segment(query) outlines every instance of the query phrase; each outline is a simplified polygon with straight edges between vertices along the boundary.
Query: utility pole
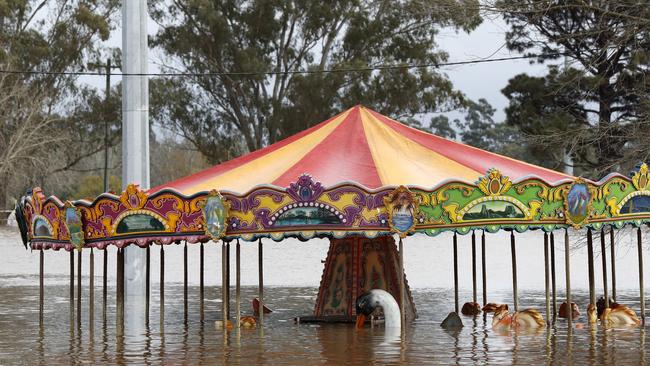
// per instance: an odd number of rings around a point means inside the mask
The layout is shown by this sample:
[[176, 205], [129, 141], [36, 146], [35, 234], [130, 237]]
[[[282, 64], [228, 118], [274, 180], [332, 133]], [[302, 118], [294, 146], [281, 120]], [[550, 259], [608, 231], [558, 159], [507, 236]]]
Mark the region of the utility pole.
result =
[[[122, 160], [123, 164], [122, 179], [122, 186], [124, 190], [129, 183], [139, 184], [140, 188], [145, 190], [149, 188], [149, 166], [148, 79], [146, 75], [148, 71], [147, 16], [147, 0], [124, 0], [122, 4], [122, 69], [123, 73], [122, 90]], [[146, 281], [145, 282], [146, 250], [135, 245], [130, 245], [124, 249], [124, 285], [125, 329], [127, 333], [136, 332], [144, 328], [145, 323]]]
[[108, 173], [109, 159], [109, 119], [107, 112], [108, 104], [110, 96], [110, 89], [111, 85], [110, 81], [112, 69], [120, 69], [120, 65], [111, 65], [111, 58], [108, 58], [105, 64], [97, 62], [88, 64], [89, 68], [101, 70], [104, 69], [106, 77], [105, 94], [105, 105], [103, 119], [104, 117], [104, 149], [103, 186], [103, 192], [109, 192], [109, 177]]

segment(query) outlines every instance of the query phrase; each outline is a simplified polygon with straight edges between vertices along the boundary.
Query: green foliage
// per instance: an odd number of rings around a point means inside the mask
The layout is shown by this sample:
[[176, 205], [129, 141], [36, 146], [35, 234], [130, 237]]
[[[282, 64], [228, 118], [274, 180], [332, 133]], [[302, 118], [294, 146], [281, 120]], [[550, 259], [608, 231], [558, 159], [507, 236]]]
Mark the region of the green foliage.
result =
[[103, 129], [99, 129], [102, 137], [98, 137], [96, 123], [103, 120], [103, 109], [99, 109], [101, 103], [90, 90], [79, 87], [76, 83], [77, 76], [58, 74], [62, 72], [84, 70], [88, 60], [98, 56], [102, 50], [100, 41], [106, 40], [113, 26], [113, 17], [120, 4], [119, 0], [65, 1], [7, 0], [0, 2], [0, 68], [21, 71], [49, 71], [43, 74], [17, 73], [0, 75], [0, 86], [3, 96], [0, 100], [0, 206], [23, 193], [25, 184], [46, 186], [52, 173], [74, 167], [82, 159], [96, 151], [98, 140], [103, 140]]
[[[213, 163], [244, 152], [254, 150], [302, 130], [348, 107], [363, 104], [389, 115], [403, 118], [425, 113], [455, 109], [464, 104], [464, 98], [444, 75], [431, 68], [346, 72], [321, 74], [316, 72], [329, 69], [366, 68], [381, 64], [433, 64], [447, 60], [447, 54], [436, 49], [436, 34], [441, 27], [450, 27], [468, 32], [479, 24], [478, 1], [471, 0], [419, 1], [414, 0], [380, 1], [341, 0], [325, 2], [299, 0], [270, 2], [265, 0], [221, 2], [203, 0], [180, 0], [175, 2], [150, 5], [150, 15], [162, 26], [151, 42], [169, 57], [169, 65], [191, 73], [242, 73], [225, 75], [199, 76], [189, 79], [168, 81], [158, 100], [161, 112], [155, 115], [156, 121], [187, 138]], [[308, 74], [290, 74], [294, 71], [315, 71]]]
[[[104, 183], [103, 176], [99, 175], [86, 175], [77, 183], [75, 188], [71, 192], [67, 198], [72, 200], [81, 199], [85, 199], [92, 200], [100, 194], [104, 193], [103, 186]], [[118, 193], [122, 191], [121, 178], [114, 175], [109, 175], [109, 191]]]
[[[494, 3], [494, 9], [503, 15], [510, 28], [506, 37], [507, 45], [511, 50], [541, 54], [538, 62], [556, 62], [564, 65], [549, 68], [549, 74], [539, 79], [521, 75], [514, 78], [503, 92], [512, 100], [508, 112], [508, 122], [534, 134], [538, 141], [547, 145], [553, 144], [559, 153], [546, 165], [554, 165], [564, 152], [571, 152], [578, 173], [595, 178], [608, 171], [628, 169], [641, 158], [650, 155], [648, 144], [638, 137], [647, 135], [638, 132], [646, 130], [649, 115], [646, 101], [649, 97], [647, 77], [650, 66], [650, 8], [647, 3], [631, 0], [612, 1], [606, 0], [572, 1], [532, 0], [499, 0]], [[534, 146], [540, 154], [549, 152]]]

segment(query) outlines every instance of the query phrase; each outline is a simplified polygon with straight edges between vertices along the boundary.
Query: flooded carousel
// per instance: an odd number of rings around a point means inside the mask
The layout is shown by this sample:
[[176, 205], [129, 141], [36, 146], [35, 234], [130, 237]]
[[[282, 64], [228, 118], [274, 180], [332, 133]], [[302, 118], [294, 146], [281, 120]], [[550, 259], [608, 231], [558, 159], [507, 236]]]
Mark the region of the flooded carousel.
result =
[[[70, 252], [70, 304], [74, 304], [75, 254], [78, 250], [76, 286], [81, 286], [81, 251], [103, 251], [103, 306], [106, 313], [108, 246], [117, 246], [117, 325], [124, 323], [124, 248], [132, 244], [146, 250], [146, 319], [150, 310], [150, 249], [160, 250], [160, 316], [164, 319], [164, 252], [167, 245], [184, 244], [184, 311], [187, 320], [187, 245], [200, 245], [201, 294], [199, 311], [204, 312], [204, 245], [221, 245], [222, 270], [222, 321], [232, 318], [235, 328], [244, 323], [241, 317], [240, 272], [240, 245], [259, 245], [259, 291], [255, 309], [264, 309], [262, 237], [275, 240], [325, 238], [330, 242], [313, 314], [296, 314], [298, 322], [354, 322], [363, 306], [356, 300], [372, 290], [382, 289], [397, 303], [400, 325], [418, 316], [404, 272], [403, 259], [410, 235], [453, 232], [455, 313], [460, 313], [458, 289], [457, 235], [471, 235], [473, 298], [463, 306], [463, 313], [474, 314], [492, 309], [505, 326], [552, 323], [557, 314], [554, 242], [563, 240], [566, 270], [566, 304], [572, 304], [569, 268], [569, 229], [583, 229], [588, 251], [590, 313], [597, 306], [594, 266], [594, 237], [600, 240], [605, 295], [599, 320], [595, 314], [592, 320], [605, 323], [631, 320], [636, 324], [645, 321], [641, 227], [650, 221], [650, 193], [648, 167], [644, 164], [629, 177], [613, 173], [597, 182], [567, 175], [455, 142], [408, 127], [365, 107], [357, 106], [282, 141], [195, 174], [145, 191], [131, 184], [121, 194], [105, 193], [91, 200], [62, 201], [35, 188], [19, 201], [16, 214], [25, 246], [39, 253], [41, 323], [43, 319], [44, 253], [49, 250]], [[546, 312], [531, 315], [518, 307], [516, 236], [528, 230], [538, 230], [544, 238]], [[617, 230], [630, 225], [637, 228], [639, 259], [639, 321], [631, 307], [616, 303], [615, 268], [611, 268], [611, 294], [608, 290], [606, 244], [610, 242], [610, 264], [614, 266], [614, 239]], [[489, 304], [485, 272], [486, 234], [502, 230], [509, 231], [514, 311], [509, 314], [500, 304]], [[235, 310], [231, 309], [230, 247], [235, 245]], [[478, 304], [477, 261], [482, 260], [482, 304]], [[94, 257], [91, 253], [89, 267], [91, 305], [93, 293]], [[265, 311], [257, 311], [257, 318], [245, 320], [263, 326]], [[477, 257], [477, 244], [481, 247], [482, 258]], [[565, 311], [570, 324], [573, 311]]]

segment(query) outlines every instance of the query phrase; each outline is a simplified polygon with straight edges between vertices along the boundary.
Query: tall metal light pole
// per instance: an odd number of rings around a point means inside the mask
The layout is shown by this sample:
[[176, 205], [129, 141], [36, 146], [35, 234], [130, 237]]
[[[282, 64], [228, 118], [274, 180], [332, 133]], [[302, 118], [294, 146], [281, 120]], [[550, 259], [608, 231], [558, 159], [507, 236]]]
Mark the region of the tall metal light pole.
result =
[[[147, 15], [147, 7], [146, 0], [122, 0], [122, 51], [123, 55], [122, 68], [124, 74], [122, 84], [122, 163], [123, 167], [122, 178], [123, 189], [130, 183], [139, 184], [141, 189], [148, 189], [150, 184], [149, 175], [149, 142], [148, 105], [148, 78], [144, 74], [148, 72]], [[144, 325], [144, 319], [146, 288], [145, 274], [146, 256], [146, 250], [134, 245], [129, 245], [124, 252], [124, 290], [126, 319], [125, 324], [126, 329], [132, 328], [136, 329]]]

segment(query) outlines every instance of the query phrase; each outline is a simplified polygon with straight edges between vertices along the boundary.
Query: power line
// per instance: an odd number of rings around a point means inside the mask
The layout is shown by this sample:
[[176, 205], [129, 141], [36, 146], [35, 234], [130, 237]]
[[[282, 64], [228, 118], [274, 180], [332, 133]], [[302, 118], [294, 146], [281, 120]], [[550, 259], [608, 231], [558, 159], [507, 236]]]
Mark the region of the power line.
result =
[[[438, 63], [380, 65], [364, 67], [340, 68], [321, 70], [298, 70], [276, 71], [240, 72], [217, 72], [195, 73], [176, 72], [168, 73], [111, 73], [115, 76], [141, 76], [164, 77], [190, 77], [213, 76], [270, 76], [279, 75], [312, 74], [347, 73], [389, 70], [434, 68], [439, 68], [443, 67], [507, 61], [514, 60], [548, 57], [563, 56], [563, 53], [549, 53], [547, 54], [533, 54], [518, 56], [495, 58], [467, 60], [461, 61]], [[87, 76], [104, 76], [104, 73], [97, 71], [66, 71], [62, 72], [31, 70], [0, 70], [0, 74], [46, 75]]]

